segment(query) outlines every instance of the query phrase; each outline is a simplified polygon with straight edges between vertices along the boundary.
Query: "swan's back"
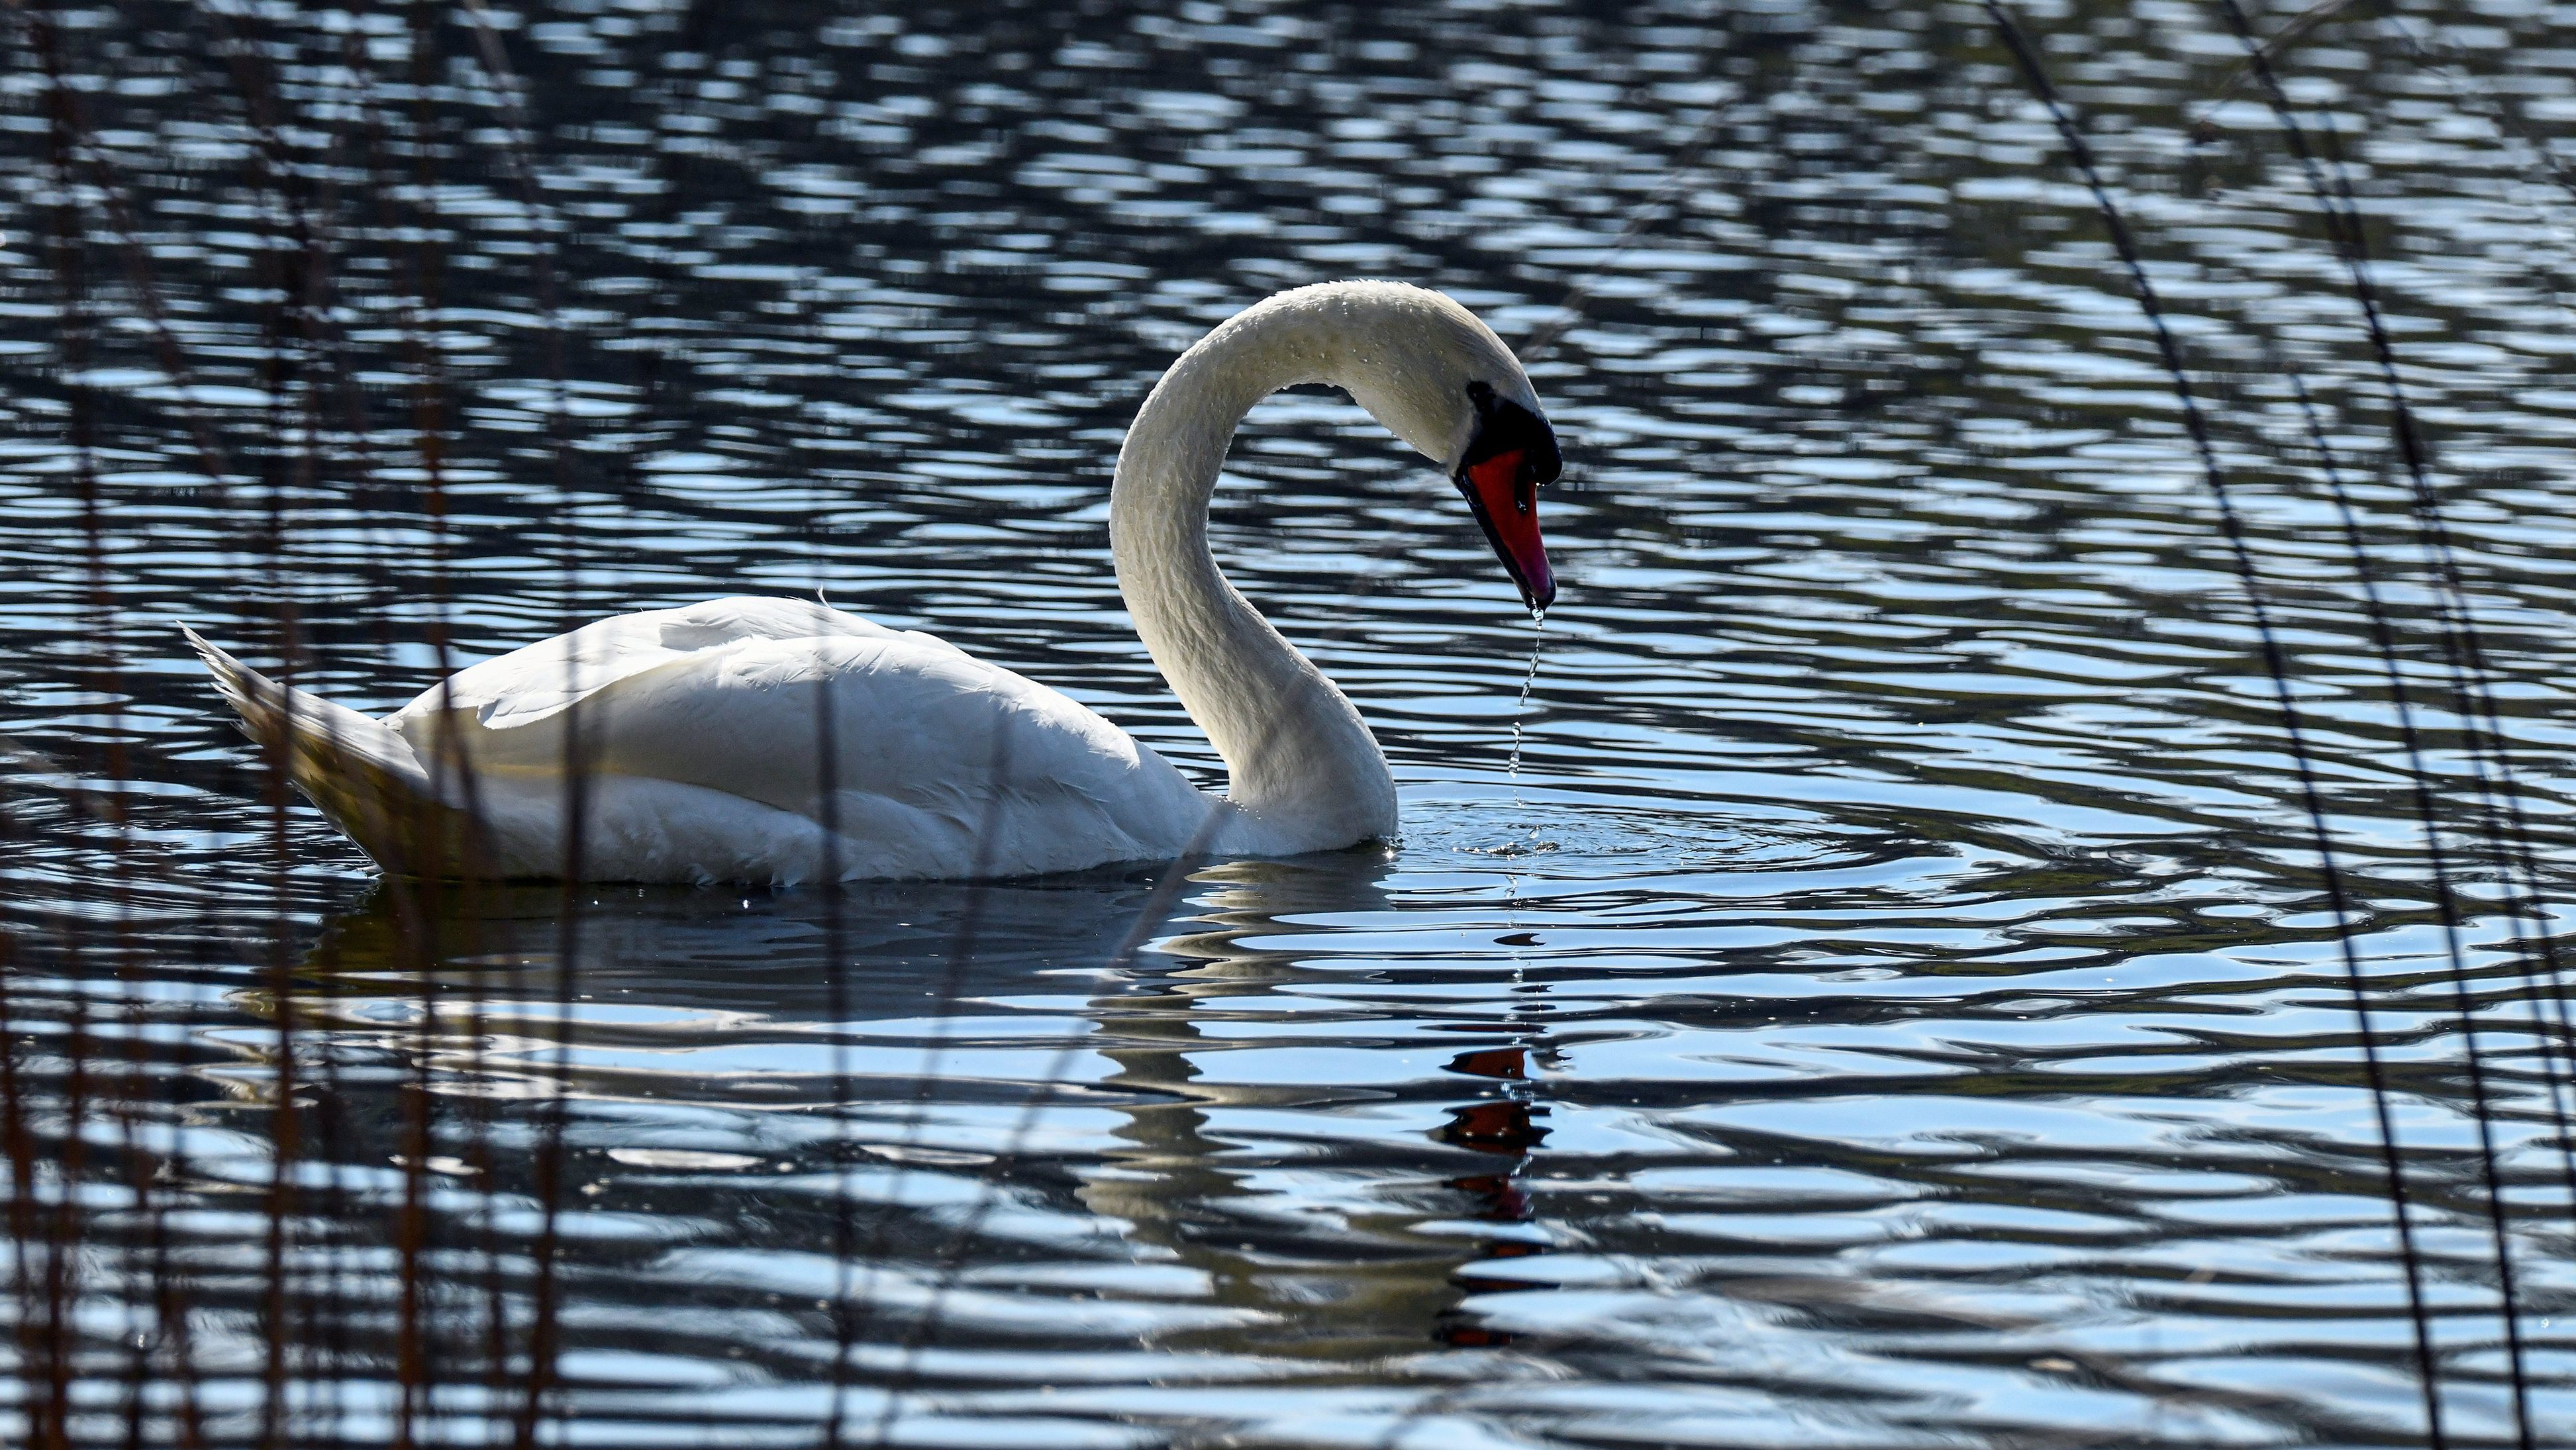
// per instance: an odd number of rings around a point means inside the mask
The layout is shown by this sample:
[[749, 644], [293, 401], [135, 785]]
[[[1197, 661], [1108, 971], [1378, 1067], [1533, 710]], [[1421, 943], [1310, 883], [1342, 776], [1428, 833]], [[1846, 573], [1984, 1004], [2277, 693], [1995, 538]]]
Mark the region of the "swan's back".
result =
[[603, 619], [465, 668], [419, 696], [385, 722], [412, 735], [416, 726], [449, 711], [468, 712], [495, 731], [535, 723], [617, 680], [706, 650], [760, 640], [827, 639], [905, 639], [956, 654], [954, 647], [925, 633], [898, 631], [815, 602], [788, 598], [734, 597], [675, 608], [639, 612]]

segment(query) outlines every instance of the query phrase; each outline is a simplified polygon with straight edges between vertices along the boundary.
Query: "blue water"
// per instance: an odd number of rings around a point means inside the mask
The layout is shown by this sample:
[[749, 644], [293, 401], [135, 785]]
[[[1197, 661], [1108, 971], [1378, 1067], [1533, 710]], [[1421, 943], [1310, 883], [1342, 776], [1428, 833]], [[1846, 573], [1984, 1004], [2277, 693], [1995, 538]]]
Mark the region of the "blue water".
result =
[[[577, 3], [487, 14], [514, 76], [496, 81], [468, 11], [405, 13], [133, 7], [66, 18], [82, 272], [65, 272], [39, 36], [15, 31], [0, 106], [18, 178], [0, 194], [0, 823], [15, 1252], [0, 1267], [13, 1442], [387, 1444], [1527, 1447], [2422, 1444], [2408, 1305], [2334, 920], [2258, 643], [2170, 386], [2093, 209], [1979, 9], [1780, 4], [939, 10], [855, 16]], [[351, 706], [387, 711], [453, 666], [602, 614], [743, 592], [807, 595], [949, 640], [1091, 703], [1212, 785], [1217, 766], [1129, 631], [1106, 561], [1106, 477], [1127, 417], [1181, 347], [1272, 289], [1355, 274], [1440, 285], [1515, 338], [1578, 316], [1533, 369], [1568, 465], [1542, 507], [1563, 595], [1538, 636], [1449, 487], [1338, 395], [1276, 397], [1237, 441], [1214, 530], [1228, 572], [1360, 705], [1403, 783], [1403, 842], [1331, 858], [842, 893], [388, 886], [306, 806], [276, 793], [167, 624], [175, 617]], [[2257, 89], [2212, 107], [2240, 52], [2214, 10], [2019, 7], [2097, 142], [2211, 410], [2331, 811], [2406, 1155], [2453, 1443], [2515, 1433], [2463, 1026], [2474, 1020], [2511, 1222], [2536, 1438], [2576, 1437], [2568, 1174], [2525, 980], [2533, 921], [2504, 909], [2377, 366], [2311, 198]], [[2552, 903], [2564, 900], [2570, 816], [2576, 217], [2576, 43], [2563, 7], [2338, 15], [2282, 60], [2293, 98], [2349, 150], [2405, 390], [2422, 420]], [[2395, 626], [2465, 902], [2470, 1016], [2456, 996], [2394, 705], [2290, 368], [2317, 403]]]

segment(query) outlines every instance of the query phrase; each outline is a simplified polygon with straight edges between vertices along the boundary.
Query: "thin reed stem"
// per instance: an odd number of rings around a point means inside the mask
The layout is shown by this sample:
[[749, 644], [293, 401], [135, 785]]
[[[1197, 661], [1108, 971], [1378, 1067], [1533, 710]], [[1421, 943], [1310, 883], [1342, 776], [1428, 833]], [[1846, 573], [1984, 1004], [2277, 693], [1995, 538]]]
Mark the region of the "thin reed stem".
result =
[[1985, 10], [2051, 121], [2092, 197], [2150, 326], [2163, 367], [2175, 391], [2204, 482], [2218, 511], [2220, 529], [2253, 625], [2291, 755], [2343, 961], [2374, 1110], [2414, 1334], [2417, 1365], [2432, 1450], [2446, 1450], [2421, 1258], [2412, 1223], [2404, 1168], [2378, 1038], [2370, 1018], [2366, 976], [2353, 937], [2353, 917], [2304, 726], [2290, 686], [2289, 670], [2228, 478], [2217, 457], [2206, 416], [2181, 357], [2180, 349], [2124, 216], [2111, 196], [2091, 147], [2070, 110], [2062, 103], [2030, 38], [2000, 0], [1982, 0]]

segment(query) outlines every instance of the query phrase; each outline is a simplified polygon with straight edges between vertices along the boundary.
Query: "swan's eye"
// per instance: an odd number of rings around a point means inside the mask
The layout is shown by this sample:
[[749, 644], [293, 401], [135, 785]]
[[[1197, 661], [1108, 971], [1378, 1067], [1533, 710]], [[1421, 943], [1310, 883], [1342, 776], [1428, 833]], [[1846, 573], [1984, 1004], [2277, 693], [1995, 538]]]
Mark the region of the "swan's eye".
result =
[[1561, 459], [1555, 436], [1546, 421], [1527, 408], [1498, 394], [1490, 384], [1475, 380], [1465, 388], [1477, 412], [1476, 429], [1460, 462], [1461, 469], [1471, 468], [1508, 453], [1521, 453], [1530, 488], [1556, 481], [1561, 471]]

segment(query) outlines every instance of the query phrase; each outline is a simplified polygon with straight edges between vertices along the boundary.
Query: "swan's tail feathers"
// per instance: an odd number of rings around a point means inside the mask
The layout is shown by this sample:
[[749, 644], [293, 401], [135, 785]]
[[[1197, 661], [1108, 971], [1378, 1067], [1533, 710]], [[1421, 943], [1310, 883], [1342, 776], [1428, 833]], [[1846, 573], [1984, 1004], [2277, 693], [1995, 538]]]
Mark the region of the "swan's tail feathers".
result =
[[383, 868], [396, 874], [450, 876], [488, 874], [474, 865], [491, 859], [484, 836], [463, 804], [463, 789], [441, 789], [406, 738], [389, 726], [308, 692], [267, 679], [182, 624], [180, 629], [210, 669], [217, 689], [238, 713], [245, 732], [300, 791]]

